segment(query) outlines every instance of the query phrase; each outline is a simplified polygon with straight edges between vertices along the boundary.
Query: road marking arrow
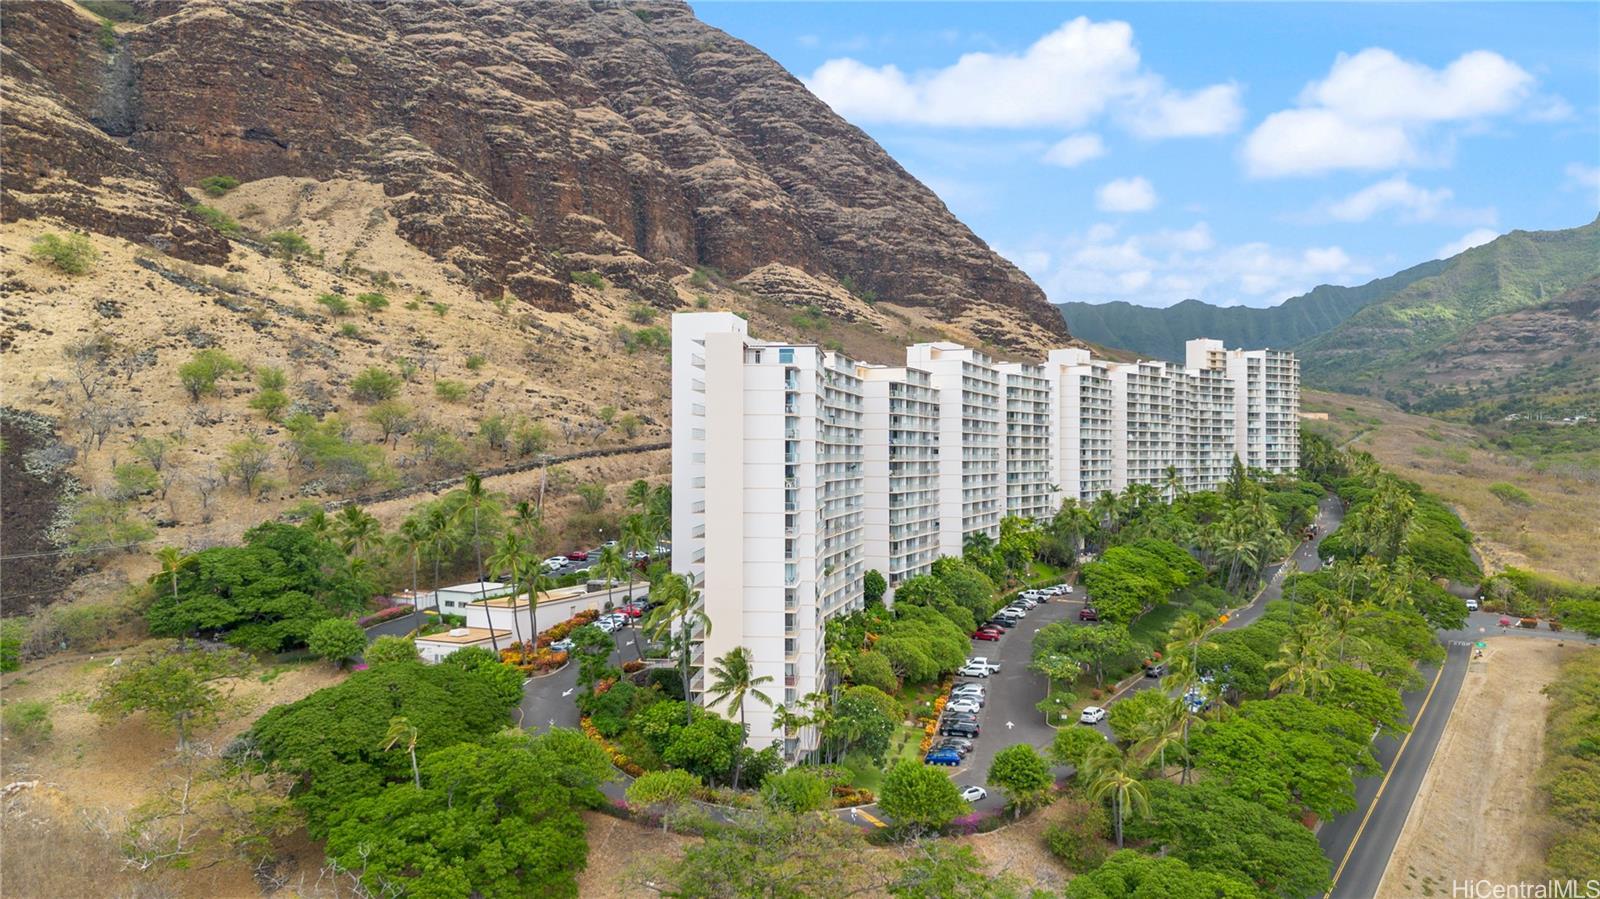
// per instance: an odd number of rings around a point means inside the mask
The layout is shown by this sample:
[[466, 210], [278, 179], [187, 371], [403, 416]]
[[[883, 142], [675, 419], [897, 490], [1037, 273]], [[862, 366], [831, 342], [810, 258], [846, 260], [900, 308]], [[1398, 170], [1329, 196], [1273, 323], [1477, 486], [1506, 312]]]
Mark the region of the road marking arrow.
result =
[[570, 688], [561, 694], [563, 698], [568, 696], [573, 693], [575, 688]]

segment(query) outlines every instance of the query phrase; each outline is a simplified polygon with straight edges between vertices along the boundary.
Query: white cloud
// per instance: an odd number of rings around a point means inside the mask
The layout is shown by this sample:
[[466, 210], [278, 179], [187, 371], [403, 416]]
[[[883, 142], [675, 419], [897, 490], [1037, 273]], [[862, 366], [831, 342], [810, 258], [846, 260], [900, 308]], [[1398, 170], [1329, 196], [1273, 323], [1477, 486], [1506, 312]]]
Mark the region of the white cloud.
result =
[[1094, 22], [1080, 16], [1049, 32], [1020, 53], [968, 52], [946, 67], [908, 74], [893, 64], [873, 67], [848, 57], [826, 60], [805, 83], [840, 115], [855, 121], [966, 127], [1081, 127], [1110, 111], [1133, 133], [1150, 138], [1216, 134], [1236, 130], [1243, 116], [1237, 85], [1221, 84], [1186, 93], [1169, 87], [1160, 76], [1143, 67], [1130, 24], [1118, 21]]
[[1482, 50], [1466, 53], [1440, 70], [1403, 59], [1387, 49], [1370, 48], [1353, 55], [1339, 54], [1325, 79], [1307, 85], [1298, 96], [1299, 107], [1270, 114], [1246, 139], [1242, 153], [1248, 173], [1260, 177], [1316, 174], [1339, 169], [1382, 170], [1436, 161], [1444, 154], [1431, 138], [1440, 123], [1471, 123], [1512, 112], [1528, 102], [1534, 83], [1533, 75], [1498, 54]]
[[1594, 194], [1600, 194], [1600, 166], [1593, 166], [1577, 162], [1567, 164], [1564, 171], [1567, 178], [1567, 185], [1569, 189], [1585, 189]]
[[1324, 283], [1349, 283], [1370, 274], [1370, 267], [1350, 256], [1341, 246], [1326, 246], [1291, 249], [1258, 242], [1218, 247], [1208, 224], [1201, 222], [1181, 230], [1166, 229], [1122, 235], [1115, 227], [1102, 223], [1060, 239], [1048, 240], [1012, 254], [1011, 258], [1028, 257], [1033, 264], [1025, 267], [1054, 301], [1123, 299], [1144, 305], [1167, 306], [1190, 297], [1222, 305], [1268, 306]]
[[1365, 222], [1380, 212], [1399, 210], [1404, 218], [1423, 221], [1435, 219], [1454, 194], [1449, 188], [1428, 189], [1412, 184], [1405, 175], [1399, 175], [1371, 185], [1329, 206], [1327, 211], [1336, 220], [1346, 222]]
[[1068, 136], [1055, 144], [1046, 151], [1043, 157], [1044, 162], [1063, 167], [1075, 167], [1085, 162], [1105, 155], [1106, 150], [1100, 135], [1093, 133], [1081, 133]]
[[1157, 195], [1151, 183], [1145, 177], [1134, 177], [1113, 180], [1101, 186], [1096, 192], [1096, 206], [1099, 210], [1109, 212], [1141, 212], [1153, 209], [1157, 203]]
[[1169, 90], [1133, 106], [1123, 117], [1126, 127], [1137, 136], [1154, 139], [1159, 138], [1218, 135], [1236, 131], [1243, 120], [1244, 110], [1239, 98], [1240, 90], [1235, 84], [1219, 84], [1188, 93]]
[[1486, 228], [1479, 228], [1471, 231], [1457, 240], [1445, 245], [1438, 250], [1435, 259], [1446, 259], [1472, 248], [1485, 244], [1500, 236], [1499, 232]]

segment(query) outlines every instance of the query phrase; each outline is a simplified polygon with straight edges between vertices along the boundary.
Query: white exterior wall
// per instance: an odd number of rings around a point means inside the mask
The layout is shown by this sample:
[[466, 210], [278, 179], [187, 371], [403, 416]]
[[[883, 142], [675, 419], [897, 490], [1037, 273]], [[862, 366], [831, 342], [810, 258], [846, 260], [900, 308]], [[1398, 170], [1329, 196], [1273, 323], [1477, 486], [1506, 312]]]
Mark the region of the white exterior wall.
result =
[[1113, 450], [1113, 396], [1107, 362], [1091, 359], [1089, 351], [1082, 349], [1058, 349], [1050, 351], [1042, 369], [1050, 390], [1050, 476], [1059, 491], [1052, 504], [1058, 507], [1062, 499], [1073, 499], [1086, 507], [1100, 495], [1113, 489], [1114, 473]]
[[892, 604], [895, 587], [909, 577], [929, 573], [939, 548], [939, 398], [928, 374], [918, 369], [857, 364], [856, 372], [862, 383], [864, 406], [862, 437], [865, 511], [863, 537], [864, 569], [880, 571], [888, 582], [885, 603]]
[[1186, 342], [1186, 363], [1190, 369], [1212, 369], [1224, 372], [1229, 383], [1232, 405], [1234, 452], [1248, 468], [1262, 469], [1275, 473], [1293, 472], [1299, 466], [1299, 363], [1293, 353], [1276, 350], [1225, 350], [1220, 341], [1199, 339]]
[[953, 343], [922, 343], [907, 348], [907, 365], [927, 371], [940, 398], [939, 555], [961, 556], [967, 536], [981, 531], [997, 541], [1004, 502], [1002, 477], [1003, 419], [1000, 376], [991, 359], [982, 353]]
[[1172, 379], [1165, 363], [1153, 361], [1108, 365], [1113, 393], [1113, 455], [1115, 467], [1112, 486], [1119, 493], [1134, 484], [1147, 484], [1160, 488], [1165, 484], [1167, 467], [1176, 465], [1176, 445], [1173, 424], [1173, 398]]
[[1005, 515], [1037, 520], [1049, 518], [1054, 511], [1051, 471], [1051, 387], [1041, 364], [1005, 363], [998, 366], [1003, 383], [1005, 430], [1003, 457]]

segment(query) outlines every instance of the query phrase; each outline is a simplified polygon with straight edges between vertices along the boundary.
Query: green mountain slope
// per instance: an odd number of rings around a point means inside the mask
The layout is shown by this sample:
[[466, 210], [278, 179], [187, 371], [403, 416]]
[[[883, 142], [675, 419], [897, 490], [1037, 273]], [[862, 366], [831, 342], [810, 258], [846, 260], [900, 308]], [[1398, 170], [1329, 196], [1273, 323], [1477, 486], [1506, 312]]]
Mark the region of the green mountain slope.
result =
[[1200, 336], [1221, 339], [1229, 346], [1266, 347], [1290, 347], [1329, 331], [1363, 308], [1387, 298], [1421, 279], [1436, 275], [1447, 265], [1447, 261], [1437, 260], [1420, 264], [1402, 272], [1355, 287], [1323, 285], [1271, 308], [1221, 307], [1191, 299], [1163, 309], [1135, 305], [1121, 301], [1100, 304], [1080, 302], [1058, 304], [1073, 334], [1093, 343], [1124, 348], [1144, 357], [1182, 361], [1184, 341]]
[[1417, 378], [1420, 361], [1443, 352], [1469, 353], [1468, 347], [1454, 348], [1450, 345], [1490, 318], [1532, 308], [1552, 300], [1567, 290], [1600, 275], [1600, 221], [1582, 227], [1558, 231], [1515, 231], [1447, 260], [1442, 270], [1358, 311], [1336, 327], [1295, 347], [1302, 359], [1306, 382], [1322, 388], [1384, 395], [1403, 403], [1431, 389]]

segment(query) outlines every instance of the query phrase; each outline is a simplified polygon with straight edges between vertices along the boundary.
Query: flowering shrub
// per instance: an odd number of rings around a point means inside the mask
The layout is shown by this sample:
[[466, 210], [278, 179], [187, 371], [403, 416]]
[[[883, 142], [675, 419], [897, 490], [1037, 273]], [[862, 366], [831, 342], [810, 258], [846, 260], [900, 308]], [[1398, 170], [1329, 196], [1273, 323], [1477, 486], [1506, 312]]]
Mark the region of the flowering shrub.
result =
[[411, 613], [413, 609], [409, 606], [395, 605], [359, 619], [358, 624], [364, 628], [376, 624], [402, 617]]
[[623, 672], [629, 674], [635, 673], [644, 669], [645, 663], [640, 660], [631, 660], [623, 663], [622, 668]]
[[832, 787], [833, 803], [834, 808], [844, 808], [871, 804], [876, 801], [875, 795], [869, 789], [837, 784]]
[[580, 720], [580, 728], [587, 737], [604, 749], [613, 765], [629, 775], [636, 778], [642, 776], [646, 773], [644, 768], [634, 762], [627, 756], [614, 744], [604, 738], [593, 725], [588, 716], [582, 716]]
[[564, 651], [553, 651], [547, 647], [535, 647], [530, 649], [525, 642], [517, 642], [509, 645], [501, 650], [500, 656], [503, 663], [515, 666], [526, 675], [542, 674], [558, 669], [567, 663], [570, 654]]
[[547, 629], [536, 638], [536, 646], [546, 646], [553, 642], [566, 638], [577, 628], [594, 622], [600, 616], [597, 610], [583, 610], [566, 620], [558, 623]]

